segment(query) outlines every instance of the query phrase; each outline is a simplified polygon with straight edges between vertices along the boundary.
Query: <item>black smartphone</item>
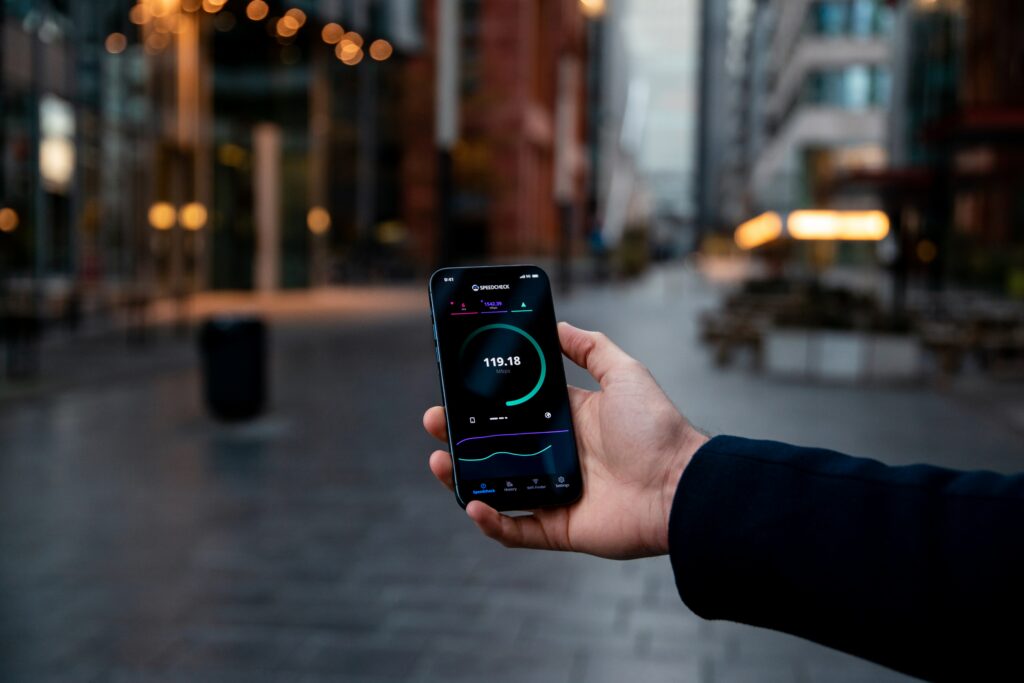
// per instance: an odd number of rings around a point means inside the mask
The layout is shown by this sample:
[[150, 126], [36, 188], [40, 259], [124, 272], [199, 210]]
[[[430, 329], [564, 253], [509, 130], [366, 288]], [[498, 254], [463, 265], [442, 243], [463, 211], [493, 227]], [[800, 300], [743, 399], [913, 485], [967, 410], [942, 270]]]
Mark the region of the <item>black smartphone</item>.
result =
[[549, 279], [542, 269], [533, 265], [444, 268], [432, 273], [429, 288], [435, 347], [447, 420], [449, 445], [453, 463], [456, 499], [464, 508], [471, 500], [482, 500], [498, 510], [526, 510], [572, 503], [582, 495], [582, 481]]

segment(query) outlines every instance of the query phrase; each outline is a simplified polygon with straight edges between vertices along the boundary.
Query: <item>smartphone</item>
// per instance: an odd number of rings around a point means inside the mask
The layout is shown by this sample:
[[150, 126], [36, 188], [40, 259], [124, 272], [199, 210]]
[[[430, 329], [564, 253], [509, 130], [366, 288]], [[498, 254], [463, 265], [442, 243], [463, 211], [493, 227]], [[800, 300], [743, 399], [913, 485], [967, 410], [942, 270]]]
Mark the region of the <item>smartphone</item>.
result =
[[454, 472], [455, 496], [464, 508], [471, 500], [482, 500], [500, 511], [523, 510], [570, 504], [582, 495], [582, 481], [549, 279], [542, 269], [533, 265], [444, 268], [431, 275], [429, 289], [435, 348], [447, 421], [448, 437]]

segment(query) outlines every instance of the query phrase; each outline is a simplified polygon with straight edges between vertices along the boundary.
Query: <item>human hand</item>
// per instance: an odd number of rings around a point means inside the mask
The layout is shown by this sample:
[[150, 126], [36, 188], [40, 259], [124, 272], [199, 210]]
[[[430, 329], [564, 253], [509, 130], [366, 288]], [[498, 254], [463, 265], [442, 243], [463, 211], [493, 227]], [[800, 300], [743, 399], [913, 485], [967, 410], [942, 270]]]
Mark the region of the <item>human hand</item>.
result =
[[[597, 392], [568, 386], [583, 479], [583, 495], [578, 502], [566, 507], [535, 510], [531, 516], [508, 517], [478, 499], [470, 502], [465, 510], [483, 533], [507, 546], [582, 552], [609, 558], [624, 559], [668, 553], [668, 519], [679, 478], [695, 452], [707, 439], [682, 416], [643, 365], [628, 355], [601, 333], [581, 330], [563, 322], [557, 326], [564, 355], [587, 371], [601, 384]], [[438, 449], [429, 458], [430, 471], [451, 490], [453, 486], [451, 455]], [[435, 405], [424, 413], [424, 426], [430, 434], [447, 444], [444, 408]]]

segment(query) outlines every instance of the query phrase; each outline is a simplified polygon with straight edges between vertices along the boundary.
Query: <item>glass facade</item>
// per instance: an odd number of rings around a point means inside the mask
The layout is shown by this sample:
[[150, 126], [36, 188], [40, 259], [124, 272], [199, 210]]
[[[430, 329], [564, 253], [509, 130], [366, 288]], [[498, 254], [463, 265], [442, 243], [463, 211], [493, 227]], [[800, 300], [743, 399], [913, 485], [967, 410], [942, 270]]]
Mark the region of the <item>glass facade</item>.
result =
[[805, 81], [801, 101], [805, 104], [832, 106], [850, 110], [856, 110], [888, 106], [890, 102], [891, 86], [891, 75], [889, 69], [883, 66], [863, 64], [852, 64], [840, 68], [816, 70], [809, 73]]
[[812, 5], [808, 13], [806, 28], [808, 32], [812, 34], [833, 37], [862, 37], [867, 38], [887, 35], [891, 32], [893, 23], [893, 11], [884, 0], [819, 0]]

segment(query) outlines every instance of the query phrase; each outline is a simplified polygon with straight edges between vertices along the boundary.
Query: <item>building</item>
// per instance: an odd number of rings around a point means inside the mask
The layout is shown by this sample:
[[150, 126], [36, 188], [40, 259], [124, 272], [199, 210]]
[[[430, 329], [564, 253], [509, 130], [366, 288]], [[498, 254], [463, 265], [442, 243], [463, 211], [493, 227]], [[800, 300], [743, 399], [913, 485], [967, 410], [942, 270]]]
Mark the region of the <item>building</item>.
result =
[[506, 259], [522, 256], [554, 256], [570, 242], [580, 242], [587, 200], [586, 79], [588, 20], [577, 0], [528, 0], [496, 3], [470, 0], [461, 4], [459, 78], [460, 128], [453, 154], [454, 191], [450, 237], [457, 259]]
[[934, 289], [948, 287], [980, 289], [1024, 297], [1024, 211], [1022, 175], [1024, 158], [1024, 77], [1017, 65], [1024, 55], [1019, 38], [1024, 27], [1024, 7], [1012, 1], [907, 0], [896, 4], [893, 98], [889, 119], [889, 162], [886, 168], [849, 173], [836, 182], [836, 193], [870, 190], [884, 203], [893, 223], [899, 246], [897, 266], [905, 282], [916, 280]]
[[[761, 8], [771, 25], [768, 53], [752, 58], [766, 69], [762, 79], [767, 89], [754, 97], [764, 97], [763, 139], [755, 157], [750, 176], [750, 215], [765, 210], [786, 211], [827, 206], [833, 199], [826, 190], [835, 174], [855, 170], [884, 168], [887, 163], [887, 137], [892, 75], [892, 10], [884, 0], [793, 0], [768, 3]], [[839, 201], [844, 207], [879, 208], [870, 193], [861, 196], [846, 194]]]
[[690, 248], [695, 211], [694, 192], [698, 83], [699, 6], [694, 0], [624, 0], [611, 9], [605, 71], [609, 97], [607, 127], [603, 142], [609, 150], [603, 155], [605, 183], [600, 194], [604, 198], [601, 216], [606, 243], [614, 246], [626, 231], [648, 230], [647, 240], [653, 247], [674, 250]]
[[154, 0], [33, 3], [21, 0], [2, 4], [0, 115], [0, 283], [60, 281], [62, 287], [116, 304], [129, 290], [145, 297], [183, 296], [206, 289], [275, 289], [371, 278], [411, 277], [435, 266], [442, 232], [457, 249], [456, 261], [566, 256], [580, 247], [593, 210], [588, 116], [594, 84], [588, 71], [594, 27], [605, 5], [597, 0], [530, 0], [496, 3], [460, 0], [458, 102], [461, 122], [453, 149], [449, 221], [439, 230], [441, 188], [434, 124], [438, 3], [433, 0]]
[[[752, 151], [758, 144], [755, 134], [764, 115], [759, 109], [763, 99], [752, 95], [764, 91], [765, 83], [755, 82], [756, 77], [763, 76], [764, 69], [757, 69], [753, 57], [766, 52], [763, 27], [766, 12], [757, 10], [754, 0], [728, 0], [724, 2], [703, 2], [701, 7], [700, 60], [700, 107], [696, 143], [698, 172], [694, 182], [697, 227], [701, 235], [730, 230], [746, 218], [743, 199], [746, 195], [747, 170], [752, 163]], [[760, 27], [761, 31], [756, 36], [754, 30]], [[763, 20], [756, 27], [755, 19]]]

